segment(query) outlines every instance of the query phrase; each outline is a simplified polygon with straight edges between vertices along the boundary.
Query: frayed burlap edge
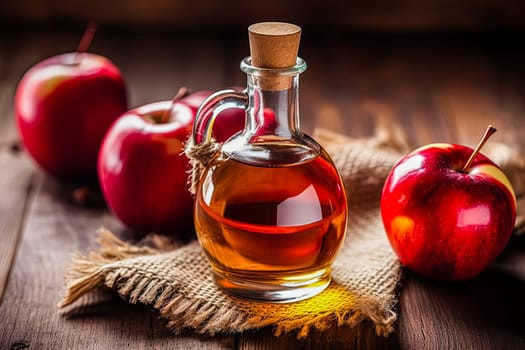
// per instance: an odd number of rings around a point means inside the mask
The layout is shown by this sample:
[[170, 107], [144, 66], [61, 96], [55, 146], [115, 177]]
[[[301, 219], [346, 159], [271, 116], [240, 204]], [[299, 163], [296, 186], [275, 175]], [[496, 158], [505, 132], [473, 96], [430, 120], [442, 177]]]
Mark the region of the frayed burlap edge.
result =
[[[266, 304], [265, 308], [273, 308], [278, 312], [253, 313], [253, 302], [227, 297], [231, 302], [220, 306], [209, 300], [185, 296], [177, 285], [156, 278], [147, 272], [137, 268], [131, 259], [128, 264], [122, 264], [123, 259], [141, 258], [169, 254], [174, 247], [166, 241], [156, 241], [149, 247], [131, 245], [119, 239], [106, 229], [100, 228], [97, 241], [100, 246], [98, 250], [87, 255], [76, 253], [66, 274], [67, 295], [57, 305], [63, 309], [62, 314], [66, 315], [72, 311], [67, 307], [85, 294], [104, 286], [113, 290], [131, 303], [140, 303], [157, 309], [162, 317], [168, 320], [167, 327], [176, 333], [189, 328], [200, 334], [214, 335], [218, 333], [233, 333], [273, 326], [275, 336], [295, 331], [299, 339], [306, 337], [313, 328], [322, 331], [335, 325], [352, 327], [369, 318], [374, 324], [377, 335], [387, 336], [394, 330], [393, 326], [397, 318], [392, 305], [383, 303], [372, 297], [358, 298], [356, 302], [349, 302], [348, 306], [339, 308], [339, 311], [331, 309], [320, 313], [314, 317], [310, 315], [284, 320], [279, 315], [278, 309], [289, 307], [283, 304]], [[197, 243], [193, 243], [181, 248], [194, 250]], [[329, 288], [345, 290], [346, 288], [332, 284]]]

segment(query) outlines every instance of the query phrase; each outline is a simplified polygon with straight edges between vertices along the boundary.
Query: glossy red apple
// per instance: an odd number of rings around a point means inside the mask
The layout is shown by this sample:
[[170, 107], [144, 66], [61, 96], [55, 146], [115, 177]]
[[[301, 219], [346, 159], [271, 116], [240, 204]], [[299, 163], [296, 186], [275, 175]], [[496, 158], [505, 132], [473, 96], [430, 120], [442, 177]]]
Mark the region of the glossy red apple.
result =
[[399, 258], [401, 264], [421, 275], [432, 279], [453, 281], [469, 279], [483, 271], [502, 251], [508, 242], [515, 224], [516, 212], [516, 201], [513, 189], [508, 179], [498, 166], [485, 156], [476, 152], [472, 162], [466, 165], [473, 151], [470, 147], [453, 144], [432, 144], [420, 148], [407, 155], [396, 164], [386, 179], [381, 198], [381, 213], [387, 235], [393, 249]]
[[136, 231], [183, 235], [193, 231], [193, 199], [188, 190], [188, 178], [189, 162], [183, 151], [183, 144], [191, 134], [194, 116], [192, 110], [184, 104], [179, 102], [162, 101], [145, 105], [123, 114], [109, 129], [101, 145], [98, 162], [98, 172], [101, 188], [107, 204], [114, 214], [126, 225]]
[[46, 59], [36, 64], [25, 73], [17, 87], [15, 99], [15, 115], [21, 140], [27, 151], [41, 167], [51, 174], [61, 179], [76, 180], [96, 179], [97, 157], [100, 143], [107, 129], [118, 116], [127, 110], [127, 97], [125, 83], [119, 70], [111, 61], [100, 55], [84, 52], [81, 48], [78, 52], [63, 54]]

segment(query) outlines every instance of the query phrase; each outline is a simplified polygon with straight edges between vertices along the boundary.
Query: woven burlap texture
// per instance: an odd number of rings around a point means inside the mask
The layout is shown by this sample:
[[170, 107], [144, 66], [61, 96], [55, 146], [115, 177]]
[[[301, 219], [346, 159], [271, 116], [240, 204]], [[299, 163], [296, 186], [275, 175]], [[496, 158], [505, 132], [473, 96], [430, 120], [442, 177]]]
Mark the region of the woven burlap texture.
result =
[[387, 335], [393, 331], [393, 325], [396, 319], [396, 288], [400, 274], [400, 267], [390, 247], [383, 230], [379, 209], [379, 201], [383, 183], [394, 162], [401, 156], [392, 146], [400, 145], [395, 142], [387, 146], [380, 138], [365, 140], [355, 140], [325, 131], [317, 131], [315, 136], [331, 155], [343, 178], [349, 201], [349, 216], [347, 236], [344, 244], [333, 265], [332, 272], [333, 281], [324, 292], [307, 300], [286, 304], [269, 304], [238, 299], [225, 294], [214, 285], [209, 264], [197, 241], [175, 249], [158, 239], [147, 247], [131, 245], [120, 240], [106, 230], [100, 230], [99, 249], [87, 255], [76, 254], [66, 276], [67, 293], [58, 306], [64, 307], [72, 303], [86, 293], [104, 286], [111, 288], [131, 303], [141, 303], [157, 309], [162, 317], [168, 319], [168, 327], [176, 331], [189, 328], [199, 333], [208, 334], [239, 332], [273, 325], [276, 335], [294, 330], [299, 338], [306, 336], [313, 327], [319, 330], [342, 325], [353, 326], [366, 319], [371, 320], [378, 334]]

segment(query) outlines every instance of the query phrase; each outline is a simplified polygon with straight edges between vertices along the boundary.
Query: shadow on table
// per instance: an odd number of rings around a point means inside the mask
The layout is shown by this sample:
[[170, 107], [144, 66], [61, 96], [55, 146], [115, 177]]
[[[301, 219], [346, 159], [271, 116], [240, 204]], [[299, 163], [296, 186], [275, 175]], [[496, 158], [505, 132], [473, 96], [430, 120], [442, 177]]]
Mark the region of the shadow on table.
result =
[[[472, 280], [458, 283], [446, 283], [426, 280], [405, 269], [401, 297], [402, 303], [405, 307], [401, 311], [401, 317], [405, 326], [400, 335], [400, 342], [418, 343], [432, 345], [427, 343], [429, 339], [439, 339], [440, 343], [434, 346], [450, 346], [461, 348], [521, 348], [525, 342], [525, 301], [525, 237], [513, 237], [507, 248], [489, 268]], [[474, 340], [480, 344], [472, 344]]]

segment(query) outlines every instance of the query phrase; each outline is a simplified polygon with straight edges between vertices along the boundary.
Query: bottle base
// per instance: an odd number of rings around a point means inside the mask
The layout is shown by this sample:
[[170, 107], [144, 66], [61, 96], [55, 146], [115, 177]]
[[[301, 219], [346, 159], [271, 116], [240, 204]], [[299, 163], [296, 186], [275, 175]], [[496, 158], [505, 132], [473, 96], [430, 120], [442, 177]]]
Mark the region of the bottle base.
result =
[[224, 273], [214, 270], [214, 278], [216, 285], [226, 292], [234, 296], [246, 299], [257, 301], [275, 303], [287, 303], [294, 302], [310, 298], [320, 293], [327, 288], [331, 280], [330, 269], [326, 268], [316, 272], [297, 276], [274, 279], [256, 279], [252, 276], [247, 278], [238, 276], [228, 273]]

